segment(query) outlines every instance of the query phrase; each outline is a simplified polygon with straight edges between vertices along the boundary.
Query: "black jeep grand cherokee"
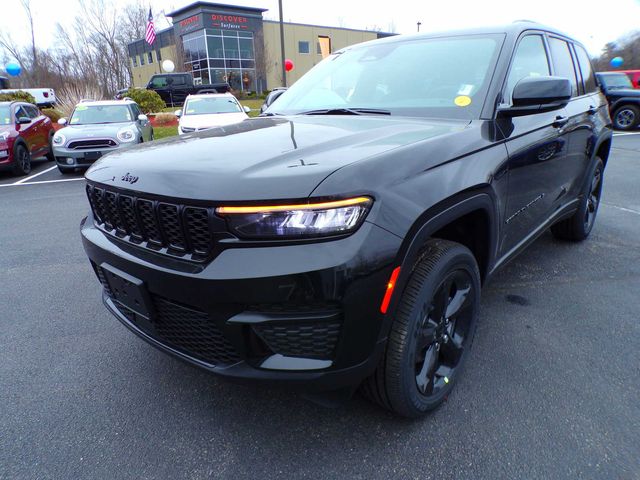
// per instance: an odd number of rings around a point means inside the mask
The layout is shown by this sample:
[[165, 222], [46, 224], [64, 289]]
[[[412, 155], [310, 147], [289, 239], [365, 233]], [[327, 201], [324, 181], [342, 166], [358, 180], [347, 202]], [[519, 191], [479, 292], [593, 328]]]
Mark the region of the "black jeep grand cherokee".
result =
[[392, 37], [343, 49], [328, 57], [283, 94], [261, 118], [113, 153], [87, 171], [87, 191], [92, 211], [81, 227], [84, 246], [104, 290], [103, 299], [108, 309], [133, 332], [165, 352], [226, 377], [294, 386], [313, 392], [352, 392], [360, 385], [367, 396], [403, 416], [418, 416], [440, 404], [458, 379], [477, 325], [481, 283], [549, 227], [558, 238], [577, 241], [587, 238], [594, 224], [612, 137], [606, 101], [598, 88], [584, 47], [554, 30], [522, 21], [506, 27], [440, 34]]

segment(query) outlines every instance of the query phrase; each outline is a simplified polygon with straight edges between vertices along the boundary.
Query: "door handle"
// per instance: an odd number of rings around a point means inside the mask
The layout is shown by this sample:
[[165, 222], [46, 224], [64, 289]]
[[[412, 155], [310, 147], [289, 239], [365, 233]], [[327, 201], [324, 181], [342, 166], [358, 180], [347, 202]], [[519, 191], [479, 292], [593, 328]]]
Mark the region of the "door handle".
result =
[[551, 125], [555, 128], [560, 128], [567, 124], [569, 120], [568, 116], [564, 116], [559, 115], [557, 116], [556, 116], [554, 121]]
[[598, 109], [596, 106], [590, 105], [587, 112], [590, 115], [595, 115], [593, 114], [597, 113]]

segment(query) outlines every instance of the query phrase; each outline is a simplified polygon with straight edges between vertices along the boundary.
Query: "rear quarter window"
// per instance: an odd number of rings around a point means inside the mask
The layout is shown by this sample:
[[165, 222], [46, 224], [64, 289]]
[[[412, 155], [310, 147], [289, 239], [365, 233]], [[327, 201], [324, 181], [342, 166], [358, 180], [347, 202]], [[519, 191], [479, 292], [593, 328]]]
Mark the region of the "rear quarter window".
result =
[[591, 93], [596, 91], [597, 85], [592, 66], [589, 57], [584, 49], [580, 45], [575, 45], [575, 49], [577, 56], [580, 70], [584, 84], [585, 89], [585, 93]]

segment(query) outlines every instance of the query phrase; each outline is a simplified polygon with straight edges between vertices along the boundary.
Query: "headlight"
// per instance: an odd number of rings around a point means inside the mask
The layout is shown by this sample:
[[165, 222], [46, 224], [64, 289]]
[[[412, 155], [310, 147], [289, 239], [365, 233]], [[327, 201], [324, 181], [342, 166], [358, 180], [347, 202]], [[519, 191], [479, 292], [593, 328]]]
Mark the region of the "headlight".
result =
[[135, 132], [131, 129], [122, 129], [124, 130], [120, 130], [117, 134], [117, 138], [122, 142], [129, 142], [134, 141], [136, 137]]
[[64, 135], [60, 133], [56, 133], [53, 138], [52, 143], [57, 146], [63, 146], [66, 141], [66, 139]]
[[0, 141], [4, 141], [8, 140], [9, 136], [10, 136], [9, 132], [1, 132], [0, 135]]
[[350, 233], [358, 228], [364, 219], [372, 203], [372, 199], [368, 197], [359, 197], [336, 201], [293, 205], [247, 206], [223, 206], [216, 209], [217, 214], [226, 218], [231, 230], [239, 236], [247, 238], [299, 238], [318, 237]]

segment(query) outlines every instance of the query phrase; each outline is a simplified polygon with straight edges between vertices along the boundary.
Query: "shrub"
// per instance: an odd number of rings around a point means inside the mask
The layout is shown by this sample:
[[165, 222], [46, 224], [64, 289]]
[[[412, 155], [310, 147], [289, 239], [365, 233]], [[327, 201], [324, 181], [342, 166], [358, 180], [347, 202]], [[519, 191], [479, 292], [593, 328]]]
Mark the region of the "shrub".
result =
[[162, 111], [166, 106], [165, 102], [162, 99], [155, 91], [135, 88], [131, 88], [123, 94], [123, 97], [129, 97], [138, 104], [143, 113], [148, 114]]
[[54, 123], [56, 123], [62, 116], [61, 112], [55, 109], [51, 108], [46, 108], [41, 110], [42, 113], [46, 116]]
[[0, 101], [22, 101], [34, 104], [35, 106], [36, 102], [35, 99], [29, 92], [19, 90], [11, 93], [0, 94]]
[[159, 126], [164, 126], [171, 125], [175, 123], [177, 118], [174, 113], [162, 112], [164, 113], [159, 113], [155, 115], [154, 123]]

